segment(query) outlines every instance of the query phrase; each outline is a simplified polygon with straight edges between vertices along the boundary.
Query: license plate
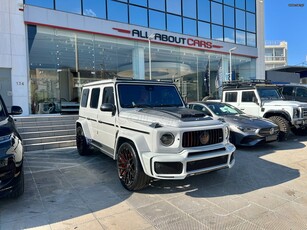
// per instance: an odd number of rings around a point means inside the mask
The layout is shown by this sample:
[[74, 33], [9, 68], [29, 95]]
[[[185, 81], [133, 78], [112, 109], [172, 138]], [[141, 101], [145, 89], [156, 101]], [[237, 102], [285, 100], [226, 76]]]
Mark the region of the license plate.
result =
[[277, 136], [275, 135], [271, 135], [273, 136], [267, 136], [266, 138], [266, 142], [277, 140]]

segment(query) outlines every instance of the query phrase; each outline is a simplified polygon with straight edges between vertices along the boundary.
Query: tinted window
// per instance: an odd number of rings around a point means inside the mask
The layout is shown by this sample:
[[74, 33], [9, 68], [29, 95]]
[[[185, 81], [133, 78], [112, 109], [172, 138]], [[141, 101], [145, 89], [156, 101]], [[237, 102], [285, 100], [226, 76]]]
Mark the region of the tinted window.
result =
[[168, 14], [167, 17], [167, 30], [170, 31], [180, 33], [182, 33], [182, 26], [181, 17], [173, 15]]
[[96, 88], [92, 89], [92, 90], [90, 102], [90, 107], [93, 108], [98, 108], [98, 103], [100, 91], [100, 88]]
[[211, 9], [212, 7], [212, 22], [217, 24], [221, 24], [223, 23], [222, 8], [222, 4], [220, 4], [212, 2]]
[[196, 28], [196, 21], [191, 19], [184, 18], [183, 21], [183, 33], [186, 34], [195, 36], [197, 35]]
[[282, 90], [282, 94], [288, 96], [293, 96], [293, 91], [294, 87], [284, 87]]
[[68, 12], [74, 13], [81, 14], [81, 1], [71, 0], [56, 0], [55, 5], [57, 10]]
[[87, 105], [88, 97], [89, 93], [89, 89], [84, 89], [82, 93], [81, 102], [81, 107], [86, 107]]
[[209, 23], [210, 19], [210, 1], [208, 0], [198, 0], [198, 8], [197, 6], [198, 12], [198, 19], [206, 21], [208, 21]]
[[130, 23], [133, 24], [142, 26], [147, 27], [148, 27], [147, 10], [145, 8], [134, 6], [130, 6]]
[[212, 25], [212, 39], [223, 41], [223, 27], [221, 26], [216, 25]]
[[198, 36], [201, 37], [207, 38], [211, 38], [211, 34], [210, 36], [211, 32], [210, 25], [209, 23], [202, 22], [198, 22]]
[[245, 30], [245, 12], [241, 10], [236, 10], [236, 28], [240, 29]]
[[4, 106], [2, 103], [1, 98], [0, 99], [0, 120], [2, 120], [6, 118], [6, 114]]
[[225, 28], [224, 31], [224, 41], [233, 43], [235, 42], [234, 29], [229, 28]]
[[307, 88], [299, 87], [297, 89], [297, 94], [296, 92], [297, 97], [307, 97]]
[[98, 0], [100, 1], [94, 0], [83, 0], [83, 15], [95, 17], [102, 18], [106, 19], [106, 4], [105, 0]]
[[103, 98], [102, 103], [109, 103], [114, 104], [114, 98], [113, 87], [105, 87], [103, 91]]
[[256, 21], [255, 17], [256, 18], [255, 14], [247, 13], [246, 16], [247, 23], [247, 27], [246, 29], [251, 32], [256, 32], [256, 24], [255, 19]]
[[128, 23], [128, 9], [127, 4], [116, 2], [112, 0], [108, 0], [108, 19], [111, 20]]
[[246, 10], [249, 11], [254, 12], [254, 14], [256, 10], [254, 9], [256, 9], [256, 5], [255, 0], [247, 0], [246, 3]]
[[225, 102], [237, 102], [237, 92], [226, 92], [225, 95]]
[[256, 98], [254, 91], [245, 91], [247, 92], [242, 92], [242, 102], [255, 102]]
[[119, 84], [118, 89], [119, 99], [121, 107], [125, 108], [142, 107], [179, 107], [183, 106], [181, 98], [175, 86], [171, 86], [147, 85], [141, 85]]
[[195, 19], [196, 17], [196, 0], [183, 0], [183, 15], [187, 17], [190, 17]]
[[165, 11], [165, 0], [148, 0], [149, 6], [149, 8], [155, 9], [163, 11]]
[[45, 1], [39, 0], [25, 0], [25, 4], [33, 5], [41, 7], [53, 9], [54, 7], [53, 0], [43, 0]]
[[130, 3], [142, 6], [147, 6], [147, 1], [145, 0], [129, 0]]
[[234, 28], [234, 9], [233, 7], [229, 7], [225, 6], [224, 9], [224, 25], [230, 27]]
[[166, 1], [167, 5], [167, 12], [168, 12], [176, 14], [181, 15], [181, 0], [168, 0]]
[[166, 29], [165, 18], [165, 13], [160, 12], [151, 10], [149, 12], [149, 26], [150, 28], [154, 28], [164, 30]]

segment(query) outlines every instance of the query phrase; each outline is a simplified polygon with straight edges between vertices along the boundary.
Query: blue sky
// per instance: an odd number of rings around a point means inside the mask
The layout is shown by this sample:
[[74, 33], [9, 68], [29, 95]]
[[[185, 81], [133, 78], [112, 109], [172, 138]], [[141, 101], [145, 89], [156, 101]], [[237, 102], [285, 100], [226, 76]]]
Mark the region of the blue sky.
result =
[[[305, 61], [306, 61], [307, 49], [307, 0], [264, 0], [265, 14], [265, 41], [286, 41], [288, 44], [288, 65], [297, 65]], [[304, 4], [304, 7], [290, 7], [289, 4]]]

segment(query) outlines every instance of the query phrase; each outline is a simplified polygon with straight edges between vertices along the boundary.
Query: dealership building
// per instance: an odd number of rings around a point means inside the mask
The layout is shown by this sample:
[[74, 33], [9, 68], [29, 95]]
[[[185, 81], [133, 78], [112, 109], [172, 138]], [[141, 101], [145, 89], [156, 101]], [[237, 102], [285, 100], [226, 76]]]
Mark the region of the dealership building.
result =
[[264, 52], [264, 4], [262, 0], [23, 0], [2, 0], [0, 10], [0, 93], [8, 105], [21, 105], [25, 115], [36, 114], [61, 113], [61, 104], [77, 104], [83, 84], [90, 82], [117, 76], [138, 79], [167, 80], [175, 83], [186, 101], [200, 100], [207, 95], [219, 97], [219, 88], [223, 81], [234, 80], [265, 79]]

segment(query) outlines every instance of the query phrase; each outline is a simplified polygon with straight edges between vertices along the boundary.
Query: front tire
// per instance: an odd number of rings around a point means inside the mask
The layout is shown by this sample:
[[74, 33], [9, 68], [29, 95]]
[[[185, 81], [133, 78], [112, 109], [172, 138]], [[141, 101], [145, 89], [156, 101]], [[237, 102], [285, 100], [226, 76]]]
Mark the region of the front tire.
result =
[[278, 141], [283, 141], [287, 140], [288, 137], [290, 132], [290, 129], [288, 121], [284, 118], [280, 116], [273, 116], [268, 118], [273, 122], [278, 125], [279, 128]]
[[117, 159], [117, 165], [118, 175], [121, 183], [127, 190], [131, 191], [135, 191], [140, 190], [148, 186], [148, 185], [150, 181], [150, 177], [145, 174], [144, 172], [138, 156], [137, 152], [132, 143], [127, 142], [123, 142], [120, 146], [118, 150]]
[[81, 126], [78, 126], [76, 132], [76, 143], [79, 155], [83, 156], [85, 155], [89, 155], [91, 151], [90, 150], [89, 146], [84, 135], [84, 134], [83, 130]]
[[16, 185], [12, 192], [10, 193], [9, 193], [7, 197], [10, 198], [15, 199], [22, 195], [24, 192], [24, 173], [23, 166], [21, 166], [20, 173], [18, 176]]

